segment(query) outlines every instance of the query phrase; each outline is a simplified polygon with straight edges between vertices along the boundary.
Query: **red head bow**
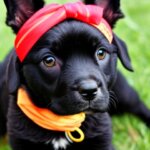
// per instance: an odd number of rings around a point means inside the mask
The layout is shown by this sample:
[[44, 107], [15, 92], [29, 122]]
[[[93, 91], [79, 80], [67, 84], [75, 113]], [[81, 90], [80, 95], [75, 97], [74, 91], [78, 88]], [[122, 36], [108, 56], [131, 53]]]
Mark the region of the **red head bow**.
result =
[[63, 5], [55, 4], [51, 4], [44, 7], [37, 12], [30, 18], [26, 22], [22, 27], [17, 35], [15, 42], [15, 44], [16, 52], [21, 62], [23, 61], [31, 49], [34, 45], [40, 38], [40, 37], [50, 29], [61, 22], [67, 19], [71, 18], [82, 21], [95, 27], [102, 32], [111, 44], [113, 36], [111, 28], [104, 18], [103, 17], [103, 8], [99, 7], [100, 6], [89, 5], [85, 5], [80, 2], [76, 2], [78, 3], [68, 3]]

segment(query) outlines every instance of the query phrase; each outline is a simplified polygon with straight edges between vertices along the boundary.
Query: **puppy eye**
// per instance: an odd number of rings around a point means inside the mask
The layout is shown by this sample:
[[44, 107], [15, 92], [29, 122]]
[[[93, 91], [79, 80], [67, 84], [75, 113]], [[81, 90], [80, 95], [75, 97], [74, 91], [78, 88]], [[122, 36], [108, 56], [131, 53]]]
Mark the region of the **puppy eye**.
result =
[[99, 48], [101, 49], [97, 50], [97, 56], [99, 60], [103, 60], [105, 57], [107, 52], [106, 51], [104, 48]]
[[44, 58], [43, 61], [44, 65], [47, 67], [51, 67], [55, 66], [56, 62], [56, 59], [55, 58], [51, 56], [48, 56]]

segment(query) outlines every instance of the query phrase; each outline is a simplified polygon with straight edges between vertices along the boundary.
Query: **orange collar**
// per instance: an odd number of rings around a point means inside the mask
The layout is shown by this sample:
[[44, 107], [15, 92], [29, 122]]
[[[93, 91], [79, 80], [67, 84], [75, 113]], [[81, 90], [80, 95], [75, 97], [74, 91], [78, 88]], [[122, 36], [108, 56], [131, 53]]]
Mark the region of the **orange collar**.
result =
[[[17, 104], [24, 114], [35, 123], [41, 127], [42, 127], [49, 130], [59, 131], [63, 131], [68, 135], [67, 138], [69, 137], [72, 141], [76, 142], [80, 142], [84, 139], [84, 135], [81, 129], [78, 128], [82, 125], [81, 124], [85, 119], [85, 113], [82, 112], [78, 114], [65, 116], [60, 116], [45, 108], [40, 108], [34, 105], [31, 100], [28, 94], [24, 88], [22, 86], [18, 91], [18, 95]], [[72, 136], [70, 132], [72, 132], [75, 131], [80, 135], [80, 138], [77, 138], [77, 139]]]

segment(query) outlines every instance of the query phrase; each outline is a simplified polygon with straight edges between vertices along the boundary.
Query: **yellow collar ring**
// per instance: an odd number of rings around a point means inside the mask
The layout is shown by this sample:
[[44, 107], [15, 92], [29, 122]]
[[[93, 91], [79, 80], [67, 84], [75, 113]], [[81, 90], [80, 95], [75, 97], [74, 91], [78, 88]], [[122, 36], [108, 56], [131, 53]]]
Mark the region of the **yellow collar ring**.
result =
[[77, 138], [72, 135], [72, 132], [68, 131], [65, 132], [66, 137], [71, 143], [74, 142], [82, 142], [84, 140], [85, 136], [83, 132], [80, 128], [76, 128], [73, 132], [77, 132], [79, 135], [79, 137]]

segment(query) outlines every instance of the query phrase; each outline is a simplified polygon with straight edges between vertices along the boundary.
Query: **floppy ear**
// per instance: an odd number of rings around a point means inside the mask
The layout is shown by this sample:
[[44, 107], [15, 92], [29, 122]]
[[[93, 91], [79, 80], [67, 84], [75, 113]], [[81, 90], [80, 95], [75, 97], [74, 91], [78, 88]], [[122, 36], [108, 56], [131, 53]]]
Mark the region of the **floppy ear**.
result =
[[20, 27], [24, 24], [27, 19], [39, 9], [43, 7], [44, 3], [44, 1], [42, 0], [4, 0], [5, 6], [6, 4], [7, 13], [6, 24], [12, 28], [15, 33], [17, 33]]
[[115, 46], [116, 44], [117, 48], [118, 56], [121, 61], [121, 62], [126, 69], [130, 71], [133, 71], [133, 66], [132, 68], [131, 61], [130, 56], [129, 56], [127, 47], [125, 43], [118, 37], [116, 36], [118, 35], [113, 34], [113, 42]]
[[18, 87], [20, 86], [20, 82], [19, 71], [20, 70], [19, 67], [20, 69], [19, 65], [19, 61], [16, 55], [14, 49], [8, 57], [8, 61], [6, 71], [6, 82], [8, 86], [8, 90], [10, 94], [12, 94], [17, 91]]
[[110, 25], [111, 27], [115, 27], [114, 26], [118, 19], [119, 20], [121, 18], [125, 17], [124, 16], [121, 10], [120, 9], [120, 0], [82, 0], [85, 2], [83, 3], [90, 4], [94, 4], [100, 6], [104, 8], [104, 13], [103, 15], [104, 17]]

